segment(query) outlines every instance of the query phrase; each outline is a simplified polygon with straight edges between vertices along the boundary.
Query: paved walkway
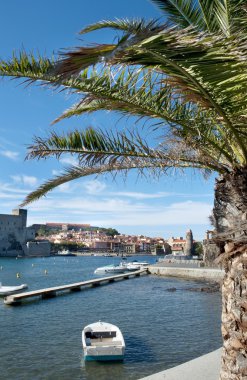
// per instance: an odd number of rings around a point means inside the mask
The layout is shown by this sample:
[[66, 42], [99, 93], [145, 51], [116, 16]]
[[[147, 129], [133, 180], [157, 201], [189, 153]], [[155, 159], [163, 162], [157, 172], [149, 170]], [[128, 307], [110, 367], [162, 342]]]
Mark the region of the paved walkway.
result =
[[219, 380], [220, 366], [221, 349], [217, 350], [212, 352], [175, 367], [169, 369], [149, 376], [139, 380]]
[[175, 277], [182, 278], [192, 279], [217, 281], [221, 282], [224, 276], [224, 271], [220, 269], [216, 268], [198, 267], [193, 266], [195, 265], [188, 265], [177, 263], [179, 264], [170, 264], [162, 262], [157, 264], [148, 266], [149, 272], [154, 275]]

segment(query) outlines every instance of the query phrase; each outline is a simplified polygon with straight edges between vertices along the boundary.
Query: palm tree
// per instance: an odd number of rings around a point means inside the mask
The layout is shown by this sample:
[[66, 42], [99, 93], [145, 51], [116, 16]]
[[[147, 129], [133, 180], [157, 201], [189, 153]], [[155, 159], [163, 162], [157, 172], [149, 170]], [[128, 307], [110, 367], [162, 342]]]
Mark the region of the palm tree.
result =
[[[78, 165], [66, 168], [64, 173], [46, 182], [28, 196], [23, 204], [34, 201], [61, 184], [85, 176], [95, 174], [125, 172], [134, 169], [142, 174], [147, 171], [154, 175], [169, 174], [170, 169], [175, 168], [185, 170], [190, 167], [200, 170], [206, 175], [215, 172], [219, 174], [215, 187], [215, 200], [212, 218], [215, 228], [215, 240], [221, 249], [217, 260], [225, 267], [225, 276], [222, 288], [223, 302], [222, 323], [223, 346], [221, 379], [244, 379], [247, 375], [247, 320], [246, 316], [247, 276], [247, 134], [246, 130], [247, 110], [247, 90], [246, 58], [247, 54], [246, 13], [245, 0], [155, 0], [168, 17], [165, 25], [155, 21], [127, 20], [103, 21], [85, 28], [82, 33], [107, 27], [122, 32], [117, 43], [78, 48], [67, 52], [58, 61], [22, 53], [8, 62], [0, 61], [0, 75], [27, 79], [32, 82], [40, 81], [53, 87], [69, 89], [81, 95], [80, 101], [53, 122], [101, 110], [109, 110], [136, 116], [144, 120], [154, 120], [147, 139], [143, 135], [143, 131], [134, 126], [128, 130], [98, 130], [91, 128], [60, 135], [53, 131], [47, 138], [35, 137], [26, 158], [45, 158], [70, 153], [78, 157]], [[154, 144], [159, 134], [159, 144]], [[156, 138], [151, 141], [151, 132]]]

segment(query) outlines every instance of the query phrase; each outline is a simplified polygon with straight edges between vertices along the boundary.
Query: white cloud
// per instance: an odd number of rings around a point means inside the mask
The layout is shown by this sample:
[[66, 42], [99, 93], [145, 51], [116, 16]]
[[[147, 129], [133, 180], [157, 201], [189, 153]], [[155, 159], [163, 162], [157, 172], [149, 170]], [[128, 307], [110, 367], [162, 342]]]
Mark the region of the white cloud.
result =
[[62, 173], [62, 171], [56, 170], [54, 170], [56, 169], [52, 170], [52, 175], [57, 176], [61, 175]]
[[0, 148], [4, 150], [6, 150], [6, 147], [14, 147], [15, 149], [18, 148], [19, 145], [17, 144], [12, 140], [7, 139], [3, 137], [3, 134], [6, 134], [7, 130], [2, 128], [0, 128], [1, 133], [0, 142]]
[[37, 178], [33, 176], [21, 175], [12, 175], [14, 176], [10, 176], [13, 180], [15, 183], [20, 184], [26, 185], [32, 187], [37, 185], [38, 181], [38, 179]]
[[160, 226], [183, 225], [208, 225], [208, 218], [212, 208], [211, 204], [204, 202], [198, 202], [190, 201], [173, 203], [166, 205], [161, 204], [154, 206], [143, 203], [137, 203], [117, 198], [113, 199], [105, 197], [104, 199], [80, 197], [76, 197], [65, 199], [60, 199], [56, 198], [42, 199], [31, 205], [32, 213], [48, 213], [46, 218], [49, 218], [49, 212], [58, 214], [61, 212], [59, 221], [87, 223], [104, 226], [110, 225], [117, 226]]
[[78, 160], [77, 160], [72, 156], [68, 156], [66, 157], [60, 158], [60, 160], [59, 160], [61, 163], [70, 165], [74, 166], [78, 166]]
[[83, 186], [88, 194], [98, 194], [102, 192], [106, 188], [106, 184], [97, 180], [90, 180], [92, 181], [87, 181], [87, 182], [83, 184]]
[[165, 192], [151, 193], [132, 192], [114, 192], [110, 194], [126, 197], [138, 199], [149, 199], [162, 198], [170, 196], [174, 196], [174, 193]]
[[0, 199], [14, 199], [16, 200], [20, 198], [20, 195], [6, 192], [0, 191]]
[[17, 186], [17, 188], [12, 185], [14, 184], [6, 183], [0, 183], [0, 187], [2, 192], [11, 193], [13, 193], [22, 194], [22, 195], [27, 193], [27, 190], [23, 189], [19, 189]]
[[[19, 189], [19, 188], [14, 186], [12, 182], [12, 184], [8, 183], [0, 183], [0, 199], [6, 200], [7, 199], [11, 200], [15, 200], [15, 206], [22, 201], [26, 194], [27, 194], [28, 190], [23, 189]], [[2, 208], [6, 206], [6, 202], [4, 201], [5, 202], [1, 205], [1, 209]]]
[[[54, 191], [49, 193], [44, 197], [28, 206], [29, 211], [28, 216], [28, 224], [50, 222], [87, 223], [97, 226], [117, 228], [121, 232], [127, 231], [134, 234], [138, 231], [148, 236], [152, 236], [156, 235], [153, 231], [184, 229], [190, 227], [199, 228], [203, 231], [209, 228], [209, 222], [208, 218], [211, 212], [213, 205], [209, 202], [205, 202], [201, 199], [196, 201], [191, 194], [190, 200], [183, 201], [179, 202], [178, 194], [183, 197], [186, 194], [178, 193], [160, 192], [152, 193], [120, 191], [121, 192], [109, 192], [105, 190], [107, 188], [106, 184], [98, 180], [93, 180], [80, 183], [66, 183], [60, 186]], [[38, 178], [24, 175], [10, 176], [15, 181], [12, 184], [2, 183], [0, 187], [0, 199], [3, 205], [2, 209], [5, 210], [8, 203], [8, 210], [14, 208], [23, 201], [25, 195], [29, 192], [28, 187], [37, 184]], [[26, 183], [26, 189], [17, 189]], [[149, 201], [156, 199], [155, 203]]]
[[6, 150], [2, 150], [1, 149], [0, 154], [3, 156], [8, 158], [12, 160], [16, 160], [18, 159], [19, 153], [15, 151]]
[[64, 193], [70, 192], [71, 190], [71, 188], [70, 183], [65, 183], [60, 185], [56, 188], [61, 192]]
[[135, 192], [113, 192], [109, 194], [111, 194], [116, 196], [120, 196], [125, 197], [137, 199], [156, 199], [176, 196], [181, 197], [207, 197], [211, 196], [213, 195], [209, 193], [201, 194], [188, 194], [184, 193], [166, 192], [149, 193]]

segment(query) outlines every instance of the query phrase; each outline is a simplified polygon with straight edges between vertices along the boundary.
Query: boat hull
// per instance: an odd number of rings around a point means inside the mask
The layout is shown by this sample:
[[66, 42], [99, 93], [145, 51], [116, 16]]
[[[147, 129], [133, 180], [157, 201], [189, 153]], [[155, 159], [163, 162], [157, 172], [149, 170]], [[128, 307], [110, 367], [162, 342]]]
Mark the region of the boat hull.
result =
[[23, 290], [28, 288], [29, 287], [25, 284], [23, 284], [19, 286], [0, 286], [0, 296], [5, 296], [15, 294], [22, 291]]
[[85, 361], [123, 361], [124, 359], [124, 355], [84, 355]]
[[105, 273], [122, 273], [126, 272], [126, 268], [122, 268], [120, 269], [110, 269], [105, 271]]
[[124, 359], [124, 355], [125, 347], [123, 346], [102, 346], [92, 347], [88, 346], [90, 347], [84, 347], [84, 355], [85, 361], [121, 361]]
[[110, 274], [108, 273], [115, 274], [124, 273], [128, 271], [126, 267], [122, 265], [120, 266], [108, 265], [110, 266], [101, 267], [97, 268], [94, 272], [94, 274]]

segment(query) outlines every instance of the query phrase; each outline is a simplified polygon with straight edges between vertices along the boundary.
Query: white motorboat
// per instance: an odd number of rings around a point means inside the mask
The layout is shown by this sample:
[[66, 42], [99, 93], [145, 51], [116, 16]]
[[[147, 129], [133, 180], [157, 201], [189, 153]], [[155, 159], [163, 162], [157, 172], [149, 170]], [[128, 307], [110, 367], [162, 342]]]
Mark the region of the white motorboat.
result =
[[82, 343], [85, 361], [90, 361], [94, 360], [101, 361], [122, 361], [124, 357], [125, 345], [124, 339], [120, 329], [116, 326], [109, 323], [98, 321], [100, 322], [93, 323], [85, 327], [82, 332]]
[[122, 265], [121, 263], [118, 265], [114, 265], [114, 264], [102, 267], [97, 268], [94, 272], [94, 274], [100, 274], [117, 273], [123, 273], [127, 271], [129, 271], [128, 270], [125, 265]]
[[137, 262], [139, 261], [135, 260], [129, 263], [126, 263], [126, 268], [130, 271], [138, 270], [142, 268], [146, 267], [150, 264], [146, 261], [142, 262]]
[[113, 265], [110, 265], [106, 266], [97, 268], [94, 272], [94, 274], [105, 274], [107, 270], [108, 270], [113, 267], [115, 266]]
[[0, 296], [5, 296], [17, 293], [22, 290], [27, 288], [28, 286], [25, 284], [24, 284], [17, 286], [2, 286], [1, 282], [0, 284]]
[[72, 253], [68, 250], [65, 250], [65, 249], [61, 251], [58, 251], [57, 255], [60, 256], [64, 256], [62, 257], [67, 256], [76, 256], [76, 255]]

